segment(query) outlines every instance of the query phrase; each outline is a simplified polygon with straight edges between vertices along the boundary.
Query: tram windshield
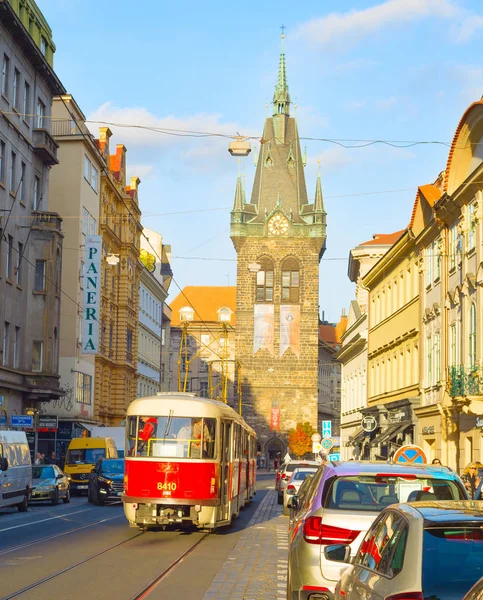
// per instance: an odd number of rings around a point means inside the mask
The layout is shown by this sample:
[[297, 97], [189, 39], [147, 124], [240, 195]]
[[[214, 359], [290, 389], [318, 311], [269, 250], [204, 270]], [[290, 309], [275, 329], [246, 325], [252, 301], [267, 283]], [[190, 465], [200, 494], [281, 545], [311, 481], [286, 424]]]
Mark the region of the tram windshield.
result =
[[159, 416], [129, 416], [127, 420], [127, 444], [129, 456], [143, 456], [163, 458], [215, 459], [215, 443], [216, 419], [210, 418]]

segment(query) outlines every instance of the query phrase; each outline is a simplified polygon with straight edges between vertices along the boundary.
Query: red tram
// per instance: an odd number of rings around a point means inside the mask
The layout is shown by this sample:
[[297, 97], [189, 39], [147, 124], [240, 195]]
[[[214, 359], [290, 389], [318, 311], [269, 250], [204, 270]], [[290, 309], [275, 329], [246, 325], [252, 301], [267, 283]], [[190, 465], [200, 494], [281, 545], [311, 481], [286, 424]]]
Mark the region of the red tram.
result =
[[185, 524], [210, 529], [229, 524], [255, 493], [257, 444], [255, 433], [233, 409], [224, 403], [187, 393], [168, 392], [132, 401], [127, 411], [126, 428], [125, 470], [123, 502], [125, 515], [131, 526], [145, 529], [172, 524]]

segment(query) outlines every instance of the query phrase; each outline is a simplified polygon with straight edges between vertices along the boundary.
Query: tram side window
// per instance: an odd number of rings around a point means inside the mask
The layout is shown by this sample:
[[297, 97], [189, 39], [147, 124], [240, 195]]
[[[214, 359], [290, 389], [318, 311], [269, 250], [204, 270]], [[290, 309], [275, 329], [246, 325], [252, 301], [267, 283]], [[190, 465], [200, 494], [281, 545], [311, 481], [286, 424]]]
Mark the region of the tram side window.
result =
[[127, 420], [126, 435], [127, 436], [126, 443], [127, 456], [134, 456], [136, 453], [137, 428], [137, 417], [133, 416], [129, 416]]

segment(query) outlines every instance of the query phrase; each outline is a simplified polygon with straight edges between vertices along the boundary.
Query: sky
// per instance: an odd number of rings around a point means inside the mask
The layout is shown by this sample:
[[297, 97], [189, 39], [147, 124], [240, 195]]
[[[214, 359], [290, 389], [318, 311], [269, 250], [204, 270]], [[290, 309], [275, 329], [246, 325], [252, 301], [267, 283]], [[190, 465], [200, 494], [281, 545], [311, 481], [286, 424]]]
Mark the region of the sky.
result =
[[[285, 49], [288, 82], [301, 137], [307, 149], [306, 177], [309, 199], [314, 197], [318, 159], [320, 163], [327, 220], [327, 248], [320, 265], [320, 310], [329, 321], [337, 321], [354, 296], [355, 288], [346, 275], [350, 249], [380, 233], [394, 232], [408, 226], [417, 186], [432, 183], [445, 167], [454, 130], [467, 107], [483, 95], [483, 7], [478, 0], [324, 0], [261, 2], [248, 0], [243, 3], [143, 0], [137, 6], [125, 0], [114, 3], [89, 0], [36, 0], [53, 31], [56, 72], [92, 124], [104, 121], [124, 126], [112, 126], [112, 144], [121, 143], [127, 147], [128, 175], [140, 176], [139, 194], [143, 226], [161, 232], [165, 244], [171, 245], [174, 278], [168, 302], [186, 285], [236, 285], [236, 254], [229, 236], [229, 222], [239, 165], [227, 151], [229, 140], [222, 137], [188, 137], [155, 133], [132, 125], [261, 137], [267, 104], [271, 102], [278, 69], [281, 27], [285, 26]], [[253, 141], [252, 153], [240, 164], [250, 198], [258, 141]]]

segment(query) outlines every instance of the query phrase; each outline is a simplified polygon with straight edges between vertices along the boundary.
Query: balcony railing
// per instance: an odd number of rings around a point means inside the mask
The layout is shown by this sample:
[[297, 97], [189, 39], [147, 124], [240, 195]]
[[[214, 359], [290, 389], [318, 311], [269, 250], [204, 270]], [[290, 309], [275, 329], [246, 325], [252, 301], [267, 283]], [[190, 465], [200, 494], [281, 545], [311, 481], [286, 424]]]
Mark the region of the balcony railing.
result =
[[483, 396], [483, 370], [482, 365], [467, 366], [463, 365], [459, 365], [457, 366], [449, 367], [448, 372], [449, 394], [452, 398], [456, 397], [475, 396]]
[[41, 158], [45, 164], [52, 166], [53, 165], [58, 164], [57, 153], [58, 145], [48, 131], [40, 128], [33, 129], [32, 141], [34, 150]]
[[71, 120], [52, 120], [51, 125], [51, 133], [53, 137], [60, 136], [91, 136], [89, 131], [83, 122]]

